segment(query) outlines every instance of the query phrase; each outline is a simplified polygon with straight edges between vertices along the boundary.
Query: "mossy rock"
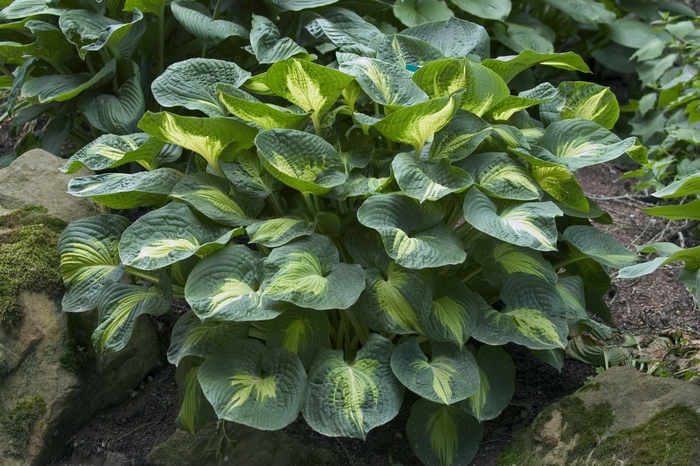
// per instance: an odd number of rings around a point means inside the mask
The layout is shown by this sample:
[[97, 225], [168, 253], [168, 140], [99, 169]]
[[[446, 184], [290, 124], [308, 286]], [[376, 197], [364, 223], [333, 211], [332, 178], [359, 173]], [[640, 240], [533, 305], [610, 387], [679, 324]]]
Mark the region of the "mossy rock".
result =
[[521, 432], [505, 450], [498, 460], [498, 466], [594, 466], [623, 465], [632, 466], [676, 466], [697, 464], [700, 453], [700, 387], [679, 380], [655, 378], [629, 367], [618, 367], [606, 371], [576, 393], [561, 400], [543, 411], [528, 428]]

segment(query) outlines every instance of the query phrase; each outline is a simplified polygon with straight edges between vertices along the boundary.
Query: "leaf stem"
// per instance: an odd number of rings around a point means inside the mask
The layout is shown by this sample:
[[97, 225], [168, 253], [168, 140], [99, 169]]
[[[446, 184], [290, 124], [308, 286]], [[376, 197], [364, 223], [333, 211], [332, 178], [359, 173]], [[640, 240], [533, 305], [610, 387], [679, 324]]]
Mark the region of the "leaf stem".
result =
[[1, 72], [5, 75], [14, 79], [14, 75], [13, 74], [10, 70], [3, 65], [0, 65], [0, 72]]
[[311, 116], [312, 121], [314, 126], [315, 132], [317, 136], [322, 136], [322, 131], [321, 127], [320, 120], [317, 113], [313, 112]]
[[466, 283], [483, 271], [483, 266], [480, 266], [475, 268], [471, 272], [461, 279], [465, 283]]
[[[160, 282], [159, 278], [145, 271], [135, 268], [131, 266], [125, 266], [125, 272], [135, 277], [157, 284], [161, 283]], [[172, 285], [173, 293], [173, 297], [184, 297], [184, 288], [180, 286], [176, 285]]]
[[317, 212], [316, 208], [315, 207], [314, 202], [312, 198], [310, 193], [302, 192], [302, 195], [307, 206], [307, 207], [313, 216], [315, 216]]
[[553, 269], [556, 271], [570, 264], [587, 258], [587, 256], [581, 255], [573, 255], [575, 256], [568, 257], [557, 263], [553, 264], [552, 265]]
[[356, 335], [359, 339], [363, 346], [365, 344], [369, 336], [369, 331], [367, 327], [358, 320], [350, 308], [344, 310], [346, 316], [347, 316], [356, 332]]

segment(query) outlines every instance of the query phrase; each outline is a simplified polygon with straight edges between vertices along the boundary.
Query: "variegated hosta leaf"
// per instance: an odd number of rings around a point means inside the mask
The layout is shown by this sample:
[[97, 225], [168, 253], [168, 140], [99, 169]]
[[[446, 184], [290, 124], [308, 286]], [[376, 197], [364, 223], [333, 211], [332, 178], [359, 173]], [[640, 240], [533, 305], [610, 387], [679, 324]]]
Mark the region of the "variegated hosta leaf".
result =
[[480, 386], [479, 391], [470, 397], [465, 406], [468, 412], [481, 422], [496, 418], [509, 405], [513, 395], [515, 386], [515, 366], [508, 353], [499, 346], [482, 345], [476, 353], [476, 361], [479, 367], [480, 375]]
[[139, 123], [139, 128], [159, 139], [191, 150], [200, 155], [214, 168], [219, 167], [219, 159], [224, 150], [235, 155], [240, 150], [252, 147], [257, 130], [239, 121], [229, 118], [218, 117], [204, 118], [179, 116], [168, 112], [151, 113], [147, 112]]
[[337, 100], [345, 87], [352, 81], [354, 77], [330, 68], [303, 60], [292, 59], [276, 62], [267, 72], [265, 76], [265, 84], [276, 94], [295, 104], [306, 112], [312, 112], [319, 117], [329, 109]]
[[274, 63], [291, 58], [296, 56], [303, 59], [309, 59], [311, 58], [305, 49], [297, 44], [290, 38], [286, 37], [282, 38], [278, 28], [272, 21], [263, 16], [252, 15], [252, 26], [250, 36], [250, 46], [249, 51], [254, 54], [259, 63], [264, 64]]
[[619, 269], [633, 265], [644, 260], [642, 257], [629, 250], [623, 245], [610, 236], [591, 226], [579, 225], [574, 225], [567, 228], [562, 235], [565, 240], [574, 246], [583, 253], [595, 260], [602, 265]]
[[265, 261], [264, 268], [263, 296], [275, 300], [290, 302], [299, 306], [318, 310], [337, 309], [346, 309], [356, 302], [365, 287], [363, 271], [361, 265], [340, 263], [338, 251], [331, 240], [325, 236], [314, 234], [310, 236], [299, 238], [272, 251]]
[[199, 371], [198, 377], [204, 394], [214, 408], [219, 418], [263, 430], [278, 430], [284, 428], [296, 419], [306, 398], [307, 386], [307, 377], [303, 365], [297, 356], [290, 352], [282, 349], [268, 350], [259, 340], [239, 340], [228, 345], [222, 346], [206, 358]]
[[370, 197], [362, 205], [357, 213], [360, 223], [379, 232], [388, 255], [400, 265], [408, 268], [421, 269], [461, 263], [467, 258], [462, 243], [441, 221], [445, 214], [445, 205], [442, 201], [421, 203], [402, 194], [379, 194]]
[[[663, 188], [652, 194], [654, 197], [666, 199], [688, 196], [693, 196], [700, 193], [700, 173], [693, 173], [689, 175], [675, 181], [674, 181]], [[689, 217], [681, 217], [684, 218], [691, 218]], [[668, 206], [664, 208], [669, 208]]]
[[444, 57], [442, 52], [425, 41], [415, 37], [411, 37], [401, 34], [395, 34], [390, 36], [382, 34], [378, 34], [372, 40], [368, 46], [376, 51], [376, 58], [391, 63], [396, 63], [402, 66], [407, 66], [412, 70], [429, 62]]
[[431, 312], [427, 316], [423, 333], [433, 341], [444, 342], [450, 342], [461, 347], [469, 338], [475, 329], [479, 313], [479, 298], [460, 280], [454, 276], [442, 275], [434, 278]]
[[549, 125], [538, 144], [551, 153], [567, 168], [572, 172], [584, 167], [601, 163], [615, 159], [634, 148], [636, 143], [636, 138], [632, 137], [623, 140], [602, 126], [590, 120], [576, 118], [555, 122]]
[[258, 134], [255, 140], [259, 155], [266, 169], [274, 176], [285, 184], [303, 192], [315, 194], [324, 194], [331, 188], [342, 184], [348, 179], [344, 173], [345, 167], [336, 149], [322, 138], [318, 136], [300, 131], [287, 129], [275, 129], [264, 131]]
[[256, 220], [247, 217], [246, 212], [227, 194], [230, 190], [229, 182], [222, 178], [202, 172], [198, 172], [185, 177], [174, 187], [170, 195], [173, 198], [183, 201], [215, 222], [232, 227], [250, 224]]
[[[146, 133], [136, 133], [122, 136], [110, 134], [101, 136], [86, 145], [77, 151], [67, 162], [61, 169], [62, 172], [69, 174], [75, 173], [84, 165], [93, 170], [102, 170], [115, 167], [121, 165], [120, 160], [128, 153], [136, 150], [151, 138]], [[161, 147], [165, 144], [159, 143]]]
[[209, 320], [203, 322], [194, 311], [190, 310], [180, 317], [175, 324], [172, 331], [170, 344], [167, 355], [168, 361], [177, 366], [188, 356], [205, 358], [219, 347], [232, 341], [247, 339], [250, 326], [249, 322], [232, 322]]
[[364, 226], [354, 219], [346, 229], [343, 239], [346, 248], [355, 263], [361, 264], [365, 269], [377, 268], [387, 264], [390, 260], [386, 252], [382, 242], [381, 237], [377, 231]]
[[609, 88], [587, 82], [564, 82], [559, 85], [557, 98], [548, 102], [540, 107], [540, 114], [545, 124], [564, 119], [582, 118], [595, 122], [608, 129], [612, 129], [619, 116], [620, 111], [617, 100]]
[[532, 89], [521, 92], [516, 96], [508, 96], [489, 111], [493, 119], [498, 120], [509, 120], [511, 116], [520, 111], [536, 105], [551, 101], [558, 95], [557, 90], [549, 83], [545, 82]]
[[442, 59], [428, 64], [414, 73], [413, 79], [432, 99], [453, 94], [464, 89], [460, 108], [481, 116], [511, 94], [506, 83], [493, 71], [481, 65], [465, 59]]
[[306, 370], [310, 368], [315, 359], [318, 352], [329, 344], [330, 326], [329, 317], [326, 312], [301, 308], [292, 308], [285, 311], [267, 324], [266, 333], [266, 341], [268, 348], [281, 348], [296, 354], [302, 362]]
[[564, 214], [553, 202], [501, 203], [500, 209], [496, 202], [477, 189], [472, 189], [465, 195], [464, 206], [465, 219], [477, 229], [493, 237], [506, 242], [542, 251], [555, 250], [558, 234], [556, 227], [555, 218]]
[[422, 463], [428, 466], [439, 466], [466, 465], [470, 463], [476, 454], [484, 432], [484, 426], [466, 411], [465, 403], [461, 402], [451, 406], [420, 399], [414, 403], [406, 426], [408, 438], [412, 448]]
[[249, 242], [259, 244], [268, 247], [279, 247], [298, 237], [311, 235], [315, 231], [316, 223], [316, 219], [312, 220], [304, 213], [274, 218], [251, 224], [245, 230], [249, 236]]
[[114, 209], [125, 209], [146, 206], [157, 205], [165, 203], [172, 190], [183, 178], [182, 172], [168, 168], [161, 168], [151, 171], [138, 172], [133, 174], [119, 173], [110, 173], [74, 178], [69, 181], [68, 192], [76, 197], [88, 197], [102, 204]]
[[247, 30], [243, 27], [235, 23], [224, 20], [216, 20], [212, 18], [209, 9], [200, 3], [193, 1], [180, 1], [171, 3], [171, 10], [173, 15], [182, 26], [189, 32], [196, 37], [202, 40], [209, 46], [215, 46], [230, 37], [240, 37], [247, 39], [249, 35]]
[[540, 64], [556, 68], [572, 71], [590, 72], [589, 68], [580, 56], [573, 52], [559, 53], [540, 53], [530, 50], [526, 50], [515, 56], [504, 56], [493, 59], [484, 60], [482, 64], [497, 73], [506, 83], [510, 81], [521, 72], [535, 65]]
[[193, 435], [206, 425], [214, 415], [214, 409], [204, 395], [198, 380], [198, 374], [202, 360], [195, 358], [188, 358], [186, 363], [178, 367], [176, 371], [176, 379], [179, 389], [179, 400], [180, 408], [176, 422], [177, 427], [182, 430], [186, 431]]
[[467, 348], [445, 343], [432, 343], [432, 356], [429, 360], [419, 346], [414, 337], [396, 347], [391, 357], [391, 369], [402, 384], [415, 393], [434, 402], [448, 405], [463, 400], [472, 395], [479, 389], [480, 380], [478, 367], [473, 355]]
[[318, 39], [324, 36], [331, 42], [338, 47], [349, 46], [358, 44], [367, 46], [376, 35], [380, 34], [380, 30], [357, 14], [344, 8], [330, 7], [317, 12], [319, 15], [304, 26], [314, 37]]
[[483, 59], [488, 58], [490, 54], [490, 41], [488, 33], [483, 26], [453, 17], [446, 20], [426, 23], [403, 30], [401, 34], [421, 39], [427, 42], [441, 51], [444, 56], [452, 58], [463, 58], [470, 54], [477, 55]]
[[124, 273], [124, 269], [119, 258], [118, 245], [120, 237], [130, 223], [125, 217], [105, 214], [89, 217], [75, 221], [65, 228], [58, 241], [58, 251], [60, 258], [60, 270], [67, 290], [62, 300], [62, 311], [67, 312], [82, 312], [96, 309], [98, 295], [106, 284], [118, 281]]
[[412, 81], [412, 73], [396, 64], [371, 58], [363, 57], [351, 54], [339, 53], [338, 58], [340, 66], [340, 70], [350, 75], [355, 76], [356, 80], [368, 96], [375, 102], [381, 105], [387, 106], [391, 109], [413, 105], [428, 100], [428, 96]]
[[448, 160], [442, 159], [433, 162], [423, 161], [410, 154], [399, 153], [392, 162], [392, 169], [397, 182], [402, 192], [422, 203], [427, 200], [435, 201], [453, 192], [462, 192], [472, 185], [473, 179], [460, 168], [452, 166]]
[[582, 279], [578, 276], [573, 275], [565, 277], [559, 277], [556, 287], [563, 301], [566, 312], [567, 319], [588, 319], [585, 304], [585, 291]]
[[[677, 261], [682, 261], [687, 263], [681, 274], [681, 279], [686, 271], [692, 272], [700, 267], [700, 247], [695, 247], [684, 249], [672, 243], [653, 243], [640, 248], [639, 251], [645, 253], [656, 253], [660, 256], [650, 261], [628, 266], [620, 270], [619, 278], [635, 278], [649, 274], [661, 267]], [[696, 284], [685, 285], [690, 288]]]
[[66, 74], [56, 75], [52, 74], [45, 76], [36, 77], [26, 81], [22, 87], [22, 97], [34, 104], [43, 104], [51, 102], [62, 102], [71, 99], [87, 89], [94, 87], [98, 87], [112, 80], [116, 72], [116, 60], [111, 60], [99, 71], [95, 74], [89, 73]]
[[589, 201], [575, 176], [567, 168], [556, 166], [538, 166], [537, 161], [531, 164], [531, 171], [533, 176], [543, 191], [546, 192], [566, 207], [583, 212], [589, 212], [591, 208]]
[[542, 198], [542, 192], [537, 183], [524, 165], [513, 159], [506, 153], [481, 153], [474, 154], [460, 162], [459, 166], [472, 176], [476, 184], [491, 196], [496, 198], [518, 200], [538, 200]]
[[432, 301], [432, 285], [430, 272], [426, 270], [413, 270], [404, 268], [391, 261], [378, 270], [373, 268], [365, 270], [366, 282], [366, 289], [352, 310], [358, 318], [372, 329], [389, 333], [405, 334], [414, 333], [423, 333], [423, 327], [431, 311]]
[[226, 245], [232, 237], [242, 233], [243, 229], [233, 230], [209, 222], [198, 216], [184, 203], [172, 202], [163, 207], [148, 213], [138, 219], [125, 231], [119, 246], [120, 258], [126, 264], [142, 270], [153, 270], [161, 268], [197, 254], [201, 257]]
[[474, 257], [482, 266], [484, 276], [493, 287], [500, 288], [508, 275], [515, 273], [524, 273], [536, 276], [554, 285], [557, 281], [557, 275], [551, 264], [543, 258], [541, 253], [528, 248], [518, 246], [491, 238], [487, 240], [480, 240], [474, 248]]
[[224, 85], [218, 85], [216, 88], [218, 93], [218, 97], [230, 113], [246, 121], [251, 122], [264, 130], [277, 128], [302, 129], [309, 120], [309, 113], [294, 113], [282, 108], [260, 102], [256, 99], [243, 91]]
[[394, 348], [390, 341], [377, 334], [370, 334], [366, 343], [358, 352], [354, 360], [350, 363], [345, 361], [342, 350], [324, 350], [317, 357], [309, 372], [309, 391], [303, 410], [304, 418], [312, 428], [323, 435], [337, 437], [349, 437], [365, 439], [368, 432], [375, 427], [385, 424], [397, 415], [403, 400], [403, 387], [393, 374], [390, 365], [390, 358]]
[[488, 123], [471, 113], [463, 110], [458, 110], [448, 124], [435, 134], [430, 149], [429, 158], [430, 160], [447, 158], [452, 161], [457, 161], [466, 157], [476, 150], [480, 143], [490, 135], [493, 130]]
[[262, 162], [258, 156], [251, 151], [246, 151], [240, 153], [235, 162], [229, 163], [221, 163], [221, 169], [237, 191], [248, 198], [264, 200], [269, 194], [280, 189], [282, 185], [279, 181], [264, 169]]
[[402, 0], [394, 3], [393, 11], [395, 16], [405, 25], [409, 27], [416, 26], [425, 23], [447, 19], [453, 16], [454, 14], [443, 0]]
[[428, 138], [441, 129], [449, 122], [459, 107], [459, 95], [450, 95], [434, 99], [397, 110], [375, 124], [375, 128], [388, 138], [392, 140], [413, 146], [416, 150], [416, 156], [420, 154], [421, 150]]
[[177, 62], [167, 68], [164, 73], [154, 80], [151, 86], [154, 98], [164, 107], [170, 107], [181, 106], [191, 110], [199, 110], [211, 117], [226, 116], [226, 110], [219, 101], [216, 90], [217, 84], [223, 83], [238, 88], [252, 75], [234, 63], [215, 59], [194, 58]]
[[474, 338], [490, 345], [501, 345], [512, 342], [534, 349], [566, 348], [568, 329], [566, 322], [566, 311], [560, 295], [556, 288], [551, 284], [533, 275], [518, 273], [509, 275], [504, 281], [500, 296], [506, 307], [501, 312], [485, 307], [479, 318], [477, 327], [473, 334]]
[[92, 336], [93, 345], [99, 354], [104, 354], [118, 351], [124, 348], [130, 339], [138, 317], [144, 314], [158, 316], [168, 312], [172, 303], [172, 288], [168, 275], [162, 272], [158, 275], [159, 283], [155, 285], [148, 287], [123, 283], [110, 283], [104, 287], [98, 299], [97, 306], [99, 314], [97, 327]]
[[371, 166], [363, 169], [357, 169], [350, 172], [347, 182], [333, 188], [323, 196], [329, 198], [339, 201], [343, 201], [350, 197], [360, 196], [364, 197], [379, 192], [391, 183], [392, 180], [388, 164], [381, 167], [381, 173], [378, 177], [374, 176], [374, 171]]

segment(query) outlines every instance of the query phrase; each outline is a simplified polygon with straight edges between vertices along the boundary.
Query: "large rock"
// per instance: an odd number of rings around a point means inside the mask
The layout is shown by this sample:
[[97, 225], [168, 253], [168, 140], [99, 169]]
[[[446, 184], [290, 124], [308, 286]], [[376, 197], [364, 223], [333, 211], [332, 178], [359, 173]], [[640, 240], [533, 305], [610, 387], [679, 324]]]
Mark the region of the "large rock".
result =
[[194, 436], [184, 431], [177, 431], [167, 440], [155, 448], [145, 459], [148, 466], [196, 466], [207, 465], [256, 466], [320, 466], [337, 464], [332, 451], [320, 449], [311, 450], [282, 431], [261, 431], [235, 423], [225, 423], [225, 433], [219, 430], [216, 423], [211, 422]]
[[564, 398], [541, 413], [529, 428], [518, 435], [499, 458], [498, 465], [540, 466], [649, 465], [686, 466], [700, 463], [700, 387], [680, 380], [653, 377], [630, 366], [612, 368], [602, 373], [574, 394]]
[[46, 207], [50, 215], [69, 222], [100, 213], [100, 209], [88, 198], [77, 198], [67, 193], [69, 180], [73, 177], [95, 175], [92, 171], [84, 167], [76, 173], [70, 175], [66, 175], [59, 171], [66, 161], [50, 153], [40, 149], [34, 149], [23, 154], [6, 167], [0, 171], [0, 217], [25, 206], [40, 205]]

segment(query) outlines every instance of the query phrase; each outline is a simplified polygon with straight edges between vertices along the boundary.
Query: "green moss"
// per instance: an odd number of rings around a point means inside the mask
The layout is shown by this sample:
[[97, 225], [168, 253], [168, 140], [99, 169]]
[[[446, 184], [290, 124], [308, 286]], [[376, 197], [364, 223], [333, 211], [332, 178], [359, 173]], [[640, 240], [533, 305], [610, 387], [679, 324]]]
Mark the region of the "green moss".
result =
[[57, 251], [57, 245], [59, 234], [66, 225], [62, 220], [49, 217], [44, 208], [38, 207], [29, 207], [4, 217], [0, 217], [0, 277], [0, 325], [11, 326], [19, 322], [22, 316], [21, 306], [18, 301], [19, 293], [24, 290], [48, 293], [51, 297], [58, 297], [63, 291], [62, 280], [59, 269], [59, 257]]
[[592, 458], [596, 460], [608, 460], [613, 457], [628, 466], [680, 466], [696, 464], [700, 455], [700, 415], [688, 407], [679, 405], [661, 412], [656, 415], [645, 424], [636, 428], [622, 430], [607, 438], [594, 452]]
[[21, 447], [27, 442], [30, 430], [38, 418], [46, 412], [46, 401], [41, 397], [36, 396], [19, 401], [15, 406], [4, 415], [0, 417], [0, 423], [9, 436], [12, 442], [14, 447]]

